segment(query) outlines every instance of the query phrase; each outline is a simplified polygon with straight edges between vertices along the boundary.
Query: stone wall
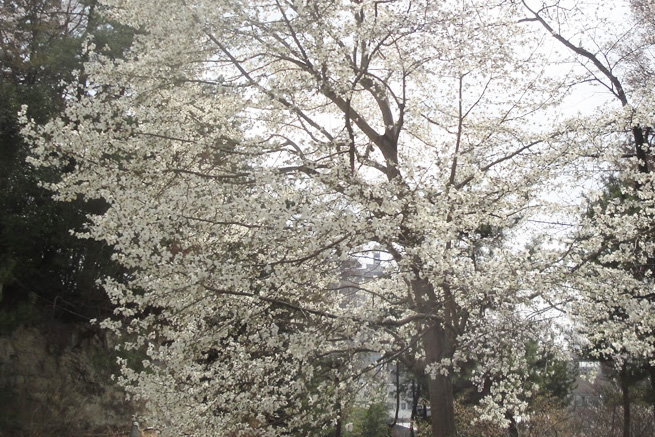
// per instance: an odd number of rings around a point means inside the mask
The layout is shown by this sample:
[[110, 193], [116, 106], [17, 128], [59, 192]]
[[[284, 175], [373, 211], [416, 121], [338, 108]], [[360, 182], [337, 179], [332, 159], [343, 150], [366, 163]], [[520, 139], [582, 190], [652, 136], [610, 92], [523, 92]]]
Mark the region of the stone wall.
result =
[[111, 374], [117, 371], [112, 349], [103, 335], [84, 325], [74, 325], [59, 323], [55, 321], [38, 328], [20, 328], [11, 333], [0, 337], [0, 437], [29, 436], [71, 436], [88, 435], [93, 430], [104, 428], [129, 428], [135, 408], [124, 400], [124, 393], [111, 379]]

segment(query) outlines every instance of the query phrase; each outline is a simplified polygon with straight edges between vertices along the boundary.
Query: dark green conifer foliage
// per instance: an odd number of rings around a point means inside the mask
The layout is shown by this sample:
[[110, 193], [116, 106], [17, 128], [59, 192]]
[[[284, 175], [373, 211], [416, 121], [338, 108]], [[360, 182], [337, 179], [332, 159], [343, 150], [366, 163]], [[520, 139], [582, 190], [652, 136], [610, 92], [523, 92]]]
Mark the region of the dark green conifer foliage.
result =
[[109, 309], [106, 295], [97, 289], [96, 280], [104, 275], [117, 273], [109, 259], [111, 250], [97, 242], [79, 240], [68, 231], [82, 229], [88, 212], [102, 213], [103, 204], [85, 202], [81, 199], [68, 203], [59, 203], [51, 199], [51, 193], [40, 186], [40, 182], [56, 181], [57, 171], [37, 169], [26, 161], [29, 146], [21, 139], [18, 113], [23, 105], [27, 106], [27, 115], [38, 123], [43, 123], [60, 113], [68, 99], [77, 98], [73, 90], [84, 81], [83, 64], [84, 60], [83, 41], [96, 32], [95, 45], [108, 46], [108, 53], [118, 57], [134, 35], [129, 29], [119, 28], [100, 18], [96, 0], [15, 0], [0, 2], [0, 331], [7, 331], [21, 324], [36, 322], [45, 315], [74, 320], [102, 317]]

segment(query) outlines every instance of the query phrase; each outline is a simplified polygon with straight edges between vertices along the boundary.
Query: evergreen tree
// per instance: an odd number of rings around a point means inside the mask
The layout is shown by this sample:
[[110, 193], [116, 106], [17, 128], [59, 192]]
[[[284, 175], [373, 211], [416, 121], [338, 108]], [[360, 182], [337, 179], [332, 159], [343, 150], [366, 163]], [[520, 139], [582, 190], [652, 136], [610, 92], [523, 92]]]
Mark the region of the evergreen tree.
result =
[[18, 113], [25, 104], [28, 116], [41, 124], [60, 114], [67, 100], [76, 98], [76, 91], [84, 82], [84, 42], [94, 32], [96, 45], [106, 48], [110, 56], [119, 56], [131, 39], [131, 30], [102, 20], [98, 13], [96, 0], [77, 1], [47, 0], [18, 0], [4, 2], [0, 6], [0, 99], [4, 103], [0, 108], [0, 330], [11, 329], [22, 323], [32, 323], [40, 319], [46, 307], [53, 316], [76, 320], [85, 320], [107, 314], [109, 306], [106, 296], [97, 289], [96, 280], [104, 275], [116, 273], [116, 268], [110, 261], [111, 250], [106, 244], [74, 238], [69, 231], [82, 229], [88, 213], [101, 214], [105, 208], [102, 202], [86, 202], [83, 198], [70, 203], [54, 202], [51, 192], [41, 187], [42, 182], [55, 182], [62, 172], [70, 171], [74, 166], [74, 162], [60, 170], [36, 168], [27, 162], [28, 146], [19, 134]]

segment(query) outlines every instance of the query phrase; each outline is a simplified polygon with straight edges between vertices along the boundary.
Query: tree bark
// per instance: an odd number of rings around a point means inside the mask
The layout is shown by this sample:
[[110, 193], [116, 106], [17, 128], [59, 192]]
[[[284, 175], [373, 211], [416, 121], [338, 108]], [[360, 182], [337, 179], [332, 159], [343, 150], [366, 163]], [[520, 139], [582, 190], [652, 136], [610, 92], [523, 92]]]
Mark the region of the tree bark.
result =
[[655, 419], [655, 366], [649, 365], [648, 367], [649, 377], [651, 389], [651, 400], [652, 406], [651, 404], [654, 421]]
[[627, 369], [625, 363], [621, 370], [620, 375], [620, 381], [622, 393], [623, 419], [623, 437], [631, 437], [631, 420], [629, 384], [628, 375]]
[[410, 437], [415, 437], [414, 424], [417, 414], [418, 402], [420, 394], [420, 386], [416, 384], [416, 380], [413, 378], [411, 383], [412, 387], [412, 409], [410, 417]]
[[[343, 407], [341, 401], [338, 401], [336, 406], [337, 408], [337, 413], [338, 415], [336, 423], [334, 437], [342, 437], [343, 421]], [[338, 386], [339, 380], [338, 376], [335, 380], [335, 386]]]
[[[454, 403], [453, 386], [450, 376], [446, 376], [439, 374], [434, 378], [428, 376], [428, 386], [430, 398], [432, 431], [433, 437], [454, 437], [456, 434], [456, 429], [454, 417]], [[440, 362], [442, 358], [448, 357], [451, 353], [452, 349], [452, 340], [444, 328], [435, 323], [429, 327], [424, 337], [424, 346], [426, 354], [426, 362], [428, 365]]]
[[508, 418], [510, 422], [510, 424], [508, 428], [508, 433], [509, 437], [519, 437], [519, 432], [517, 423], [513, 415], [512, 414], [508, 414]]
[[400, 401], [400, 378], [399, 374], [400, 370], [400, 363], [396, 360], [395, 381], [395, 411], [393, 421], [391, 424], [388, 424], [388, 436], [392, 436], [393, 431], [397, 424], [399, 415]]
[[334, 436], [337, 437], [342, 437], [342, 422], [341, 409], [339, 409], [339, 414], [336, 425], [335, 430], [335, 432]]
[[[433, 365], [441, 363], [444, 358], [452, 358], [454, 351], [455, 336], [453, 327], [448, 325], [448, 311], [443, 312], [444, 307], [452, 303], [452, 299], [444, 305], [438, 301], [433, 285], [426, 279], [420, 277], [420, 272], [416, 271], [417, 278], [413, 280], [411, 284], [417, 305], [424, 314], [442, 315], [427, 322], [427, 326], [422, 324], [421, 328], [425, 330], [422, 338], [425, 355], [425, 364], [428, 369]], [[456, 429], [454, 414], [454, 401], [453, 386], [451, 376], [439, 373], [435, 375], [428, 375], [428, 389], [430, 400], [432, 437], [455, 437]], [[456, 309], [450, 308], [452, 315]], [[442, 290], [446, 295], [448, 290]]]

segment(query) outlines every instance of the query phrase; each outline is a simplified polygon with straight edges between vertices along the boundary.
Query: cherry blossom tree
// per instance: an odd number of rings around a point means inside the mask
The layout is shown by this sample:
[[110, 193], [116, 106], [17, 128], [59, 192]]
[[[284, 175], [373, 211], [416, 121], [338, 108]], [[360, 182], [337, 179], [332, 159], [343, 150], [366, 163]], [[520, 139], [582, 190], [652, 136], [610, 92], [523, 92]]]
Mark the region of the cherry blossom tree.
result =
[[[564, 13], [560, 4], [536, 9], [523, 2], [531, 16], [530, 20], [538, 23], [568, 50], [586, 71], [581, 80], [593, 83], [605, 91], [615, 104], [578, 118], [574, 132], [579, 136], [578, 142], [591, 143], [596, 150], [588, 156], [590, 164], [587, 169], [608, 174], [611, 185], [601, 187], [591, 198], [591, 203], [579, 230], [572, 252], [576, 254], [572, 259], [573, 273], [580, 282], [575, 286], [585, 294], [578, 309], [583, 320], [603, 322], [604, 328], [589, 331], [591, 339], [608, 345], [601, 353], [609, 353], [621, 364], [630, 357], [651, 356], [655, 345], [649, 335], [639, 340], [640, 333], [653, 331], [651, 316], [652, 292], [653, 244], [652, 237], [652, 180], [653, 160], [651, 155], [653, 98], [652, 91], [652, 28], [648, 29], [648, 17], [641, 18], [647, 7], [644, 3], [636, 1], [629, 3], [638, 14], [623, 16], [620, 27], [602, 20], [588, 20], [590, 10], [571, 8]], [[567, 33], [579, 32], [579, 22], [592, 23], [593, 31], [586, 32], [587, 39], [577, 43]], [[623, 314], [607, 315], [619, 308]], [[611, 32], [606, 31], [611, 24], [615, 29]]]
[[[106, 0], [115, 20], [141, 31], [125, 60], [111, 60], [90, 40], [87, 92], [68, 106], [65, 116], [41, 129], [28, 126], [24, 132], [34, 143], [34, 163], [75, 167], [52, 187], [60, 200], [102, 198], [110, 206], [105, 214], [91, 217], [85, 237], [108, 242], [130, 274], [124, 283], [108, 280], [103, 285], [117, 306], [116, 317], [101, 324], [124, 333], [122, 347], [146, 352], [139, 369], [125, 361], [120, 379], [172, 433], [283, 435], [329, 426], [337, 420], [343, 402], [361, 385], [362, 375], [397, 359], [413, 371], [427, 373], [434, 437], [455, 436], [452, 377], [463, 363], [475, 361], [474, 381], [485, 394], [480, 415], [504, 423], [525, 410], [526, 344], [550, 333], [539, 319], [544, 303], [552, 301], [561, 277], [552, 267], [559, 258], [538, 245], [525, 249], [518, 235], [530, 220], [550, 207], [542, 196], [580, 152], [567, 146], [567, 127], [552, 129], [565, 87], [547, 68], [542, 36], [527, 23], [523, 4], [466, 0], [460, 2], [345, 0], [170, 0]], [[357, 258], [364, 263], [375, 250], [383, 253], [378, 273], [344, 284], [342, 264]]]
[[[654, 30], [651, 3], [635, 0], [615, 5], [613, 13], [598, 17], [595, 12], [583, 6], [566, 7], [561, 3], [537, 7], [523, 2], [531, 20], [540, 25], [558, 41], [585, 70], [579, 80], [594, 84], [610, 97], [606, 107], [578, 120], [574, 131], [578, 132], [578, 141], [594, 145], [596, 151], [590, 154], [587, 168], [606, 175], [599, 191], [590, 200], [570, 251], [571, 284], [578, 294], [570, 312], [597, 357], [612, 361], [620, 375], [623, 394], [624, 418], [624, 435], [630, 435], [630, 405], [628, 379], [630, 366], [644, 366], [651, 371], [651, 380], [655, 388], [655, 340], [653, 276], [655, 261], [652, 142], [653, 138], [653, 59], [652, 55]], [[581, 34], [581, 22], [587, 26]]]

